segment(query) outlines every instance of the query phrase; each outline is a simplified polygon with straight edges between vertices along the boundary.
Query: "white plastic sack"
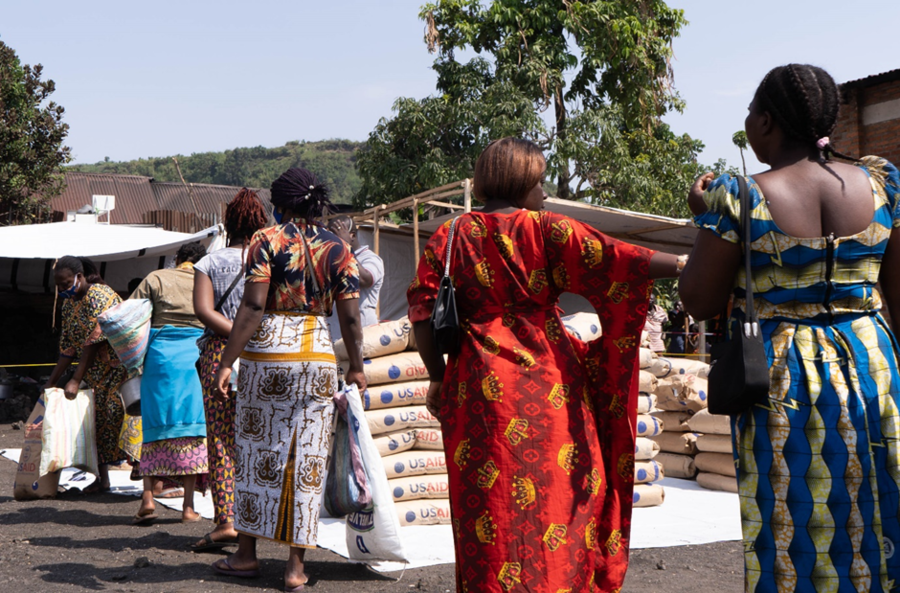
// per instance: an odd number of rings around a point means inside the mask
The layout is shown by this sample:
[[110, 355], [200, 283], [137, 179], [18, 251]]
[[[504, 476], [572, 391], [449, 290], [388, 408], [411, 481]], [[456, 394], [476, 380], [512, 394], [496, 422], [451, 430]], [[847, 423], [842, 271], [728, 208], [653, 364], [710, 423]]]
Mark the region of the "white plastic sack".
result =
[[[400, 524], [382, 460], [376, 447], [367, 423], [362, 422], [357, 433], [364, 464], [372, 492], [373, 506], [369, 509], [348, 515], [346, 519], [346, 541], [350, 560], [368, 563], [383, 561], [408, 562], [399, 533]], [[352, 411], [357, 417], [362, 418], [364, 414], [362, 400], [356, 386], [351, 384], [345, 387], [345, 394]]]
[[56, 388], [45, 390], [43, 398], [46, 405], [43, 422], [41, 459], [39, 472], [40, 476], [66, 468], [73, 467], [98, 475], [98, 460], [96, 444], [93, 394], [91, 390], [80, 390], [74, 400], [68, 400], [65, 396], [64, 390]]

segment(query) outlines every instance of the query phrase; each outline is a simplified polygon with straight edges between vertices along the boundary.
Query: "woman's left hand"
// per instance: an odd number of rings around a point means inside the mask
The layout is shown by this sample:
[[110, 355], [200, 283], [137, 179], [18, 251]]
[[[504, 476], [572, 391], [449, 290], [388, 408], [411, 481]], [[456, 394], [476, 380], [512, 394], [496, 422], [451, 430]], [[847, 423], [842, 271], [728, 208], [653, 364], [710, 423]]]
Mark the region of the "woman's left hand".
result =
[[80, 381], [73, 379], [66, 383], [64, 390], [65, 397], [69, 400], [74, 400], [77, 396], [79, 389], [80, 385]]
[[220, 364], [215, 377], [213, 397], [221, 402], [227, 399], [230, 389], [230, 383], [231, 375], [233, 371], [231, 366], [225, 366]]
[[709, 186], [715, 179], [715, 175], [711, 172], [707, 172], [697, 178], [690, 189], [688, 196], [688, 205], [694, 215], [699, 215], [706, 211], [706, 207], [702, 196]]
[[442, 394], [442, 382], [431, 381], [429, 385], [425, 404], [428, 411], [437, 418], [440, 419], [440, 412], [445, 404], [445, 399]]

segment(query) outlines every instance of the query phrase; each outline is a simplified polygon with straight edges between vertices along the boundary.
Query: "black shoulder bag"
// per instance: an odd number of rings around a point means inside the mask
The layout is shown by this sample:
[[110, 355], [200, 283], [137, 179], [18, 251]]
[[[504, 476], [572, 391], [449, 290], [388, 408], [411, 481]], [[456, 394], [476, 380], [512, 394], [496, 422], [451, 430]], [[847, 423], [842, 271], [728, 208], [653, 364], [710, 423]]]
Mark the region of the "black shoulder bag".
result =
[[751, 218], [750, 213], [751, 201], [746, 179], [742, 176], [738, 176], [742, 220], [746, 283], [746, 311], [743, 319], [732, 319], [732, 331], [730, 340], [716, 344], [712, 347], [711, 365], [708, 377], [709, 400], [708, 407], [711, 414], [732, 415], [742, 413], [755, 404], [764, 402], [768, 398], [769, 388], [769, 368], [758, 318], [754, 307], [753, 284], [751, 269]]
[[459, 216], [452, 221], [448, 235], [444, 274], [441, 280], [435, 303], [430, 320], [436, 347], [441, 354], [453, 355], [459, 351], [460, 343], [460, 328], [455, 299], [455, 292], [450, 275], [452, 247], [456, 227]]

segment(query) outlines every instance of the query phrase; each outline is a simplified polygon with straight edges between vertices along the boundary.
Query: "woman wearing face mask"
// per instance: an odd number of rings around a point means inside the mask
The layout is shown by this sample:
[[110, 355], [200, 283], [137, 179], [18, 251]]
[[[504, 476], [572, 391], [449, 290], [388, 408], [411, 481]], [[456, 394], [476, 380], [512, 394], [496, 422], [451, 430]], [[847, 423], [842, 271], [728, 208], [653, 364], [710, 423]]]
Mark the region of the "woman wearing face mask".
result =
[[124, 418], [124, 408], [116, 392], [127, 376], [126, 370], [107, 341], [97, 322], [98, 316], [122, 300], [116, 292], [104, 283], [91, 259], [68, 256], [59, 259], [55, 268], [55, 281], [59, 298], [64, 299], [62, 307], [62, 334], [60, 338], [60, 357], [44, 389], [53, 388], [74, 360], [78, 365], [72, 377], [65, 385], [66, 398], [72, 399], [76, 396], [82, 379], [90, 386], [94, 394], [97, 447], [100, 473], [99, 480], [83, 491], [89, 493], [106, 491], [110, 488], [108, 466], [124, 459], [126, 455], [117, 445]]

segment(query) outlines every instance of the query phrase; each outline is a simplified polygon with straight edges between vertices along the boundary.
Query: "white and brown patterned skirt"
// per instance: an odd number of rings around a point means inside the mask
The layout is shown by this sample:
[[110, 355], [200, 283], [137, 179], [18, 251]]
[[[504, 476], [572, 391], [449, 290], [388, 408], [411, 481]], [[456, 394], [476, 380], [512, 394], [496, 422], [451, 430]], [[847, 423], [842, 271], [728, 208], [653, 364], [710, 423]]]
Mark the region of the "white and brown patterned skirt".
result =
[[235, 529], [242, 533], [282, 542], [295, 547], [316, 547], [318, 519], [333, 417], [332, 397], [337, 388], [337, 369], [328, 327], [323, 317], [276, 312], [265, 314], [257, 331], [242, 354], [236, 403], [235, 452]]

